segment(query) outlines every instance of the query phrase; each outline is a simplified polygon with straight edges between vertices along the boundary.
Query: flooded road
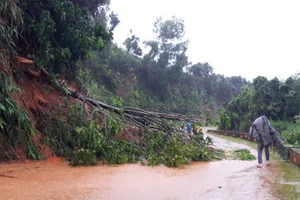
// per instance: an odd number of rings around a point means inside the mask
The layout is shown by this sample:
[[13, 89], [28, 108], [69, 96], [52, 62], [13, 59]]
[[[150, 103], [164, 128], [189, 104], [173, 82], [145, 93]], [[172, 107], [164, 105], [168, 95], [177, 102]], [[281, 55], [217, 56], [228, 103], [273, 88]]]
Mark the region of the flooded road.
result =
[[[0, 164], [0, 199], [22, 200], [26, 199], [35, 200], [41, 199], [92, 200], [166, 200], [195, 200], [199, 199], [208, 200], [241, 200], [271, 200], [276, 198], [272, 197], [269, 190], [273, 175], [271, 171], [273, 165], [260, 169], [256, 168], [257, 161], [245, 161], [227, 160], [211, 162], [196, 162], [179, 169], [169, 168], [162, 166], [152, 167], [142, 166], [138, 164], [128, 164], [113, 166], [104, 165], [85, 167], [70, 167], [67, 162], [61, 162], [61, 158], [52, 158], [46, 161], [32, 161], [13, 163], [4, 163]], [[213, 137], [216, 146], [227, 148], [249, 148], [249, 147], [222, 139]], [[256, 151], [252, 149], [251, 150], [256, 156]]]

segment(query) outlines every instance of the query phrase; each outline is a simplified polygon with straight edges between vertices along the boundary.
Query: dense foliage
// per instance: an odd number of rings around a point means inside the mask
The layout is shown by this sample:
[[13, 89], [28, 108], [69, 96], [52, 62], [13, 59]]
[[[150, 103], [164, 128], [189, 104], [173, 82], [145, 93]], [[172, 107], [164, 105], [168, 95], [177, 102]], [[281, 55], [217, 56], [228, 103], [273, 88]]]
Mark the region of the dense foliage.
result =
[[240, 93], [230, 101], [226, 108], [219, 111], [220, 116], [221, 128], [244, 131], [248, 131], [251, 124], [254, 119], [262, 115], [267, 116], [278, 130], [283, 133], [283, 137], [288, 143], [298, 145], [300, 140], [298, 115], [300, 111], [299, 108], [300, 103], [299, 99], [300, 85], [300, 78], [296, 75], [290, 77], [284, 81], [280, 81], [276, 78], [269, 80], [267, 78], [259, 76], [253, 80], [253, 87], [242, 87]]
[[27, 157], [35, 159], [40, 159], [41, 155], [36, 144], [32, 141], [31, 137], [35, 136], [36, 132], [32, 126], [30, 119], [27, 112], [19, 108], [16, 102], [11, 98], [9, 94], [18, 90], [8, 75], [0, 71], [0, 85], [2, 86], [0, 90], [0, 152], [0, 160], [4, 160], [20, 158], [20, 155], [17, 150], [26, 152]]
[[35, 136], [36, 132], [32, 126], [30, 119], [27, 112], [21, 108], [18, 105], [11, 96], [11, 93], [18, 91], [19, 89], [14, 83], [12, 77], [12, 70], [10, 67], [10, 55], [16, 53], [15, 48], [16, 47], [15, 42], [18, 38], [19, 34], [18, 29], [22, 26], [23, 22], [21, 17], [22, 13], [20, 8], [17, 5], [17, 1], [11, 0], [1, 0], [0, 13], [1, 18], [0, 23], [0, 96], [0, 160], [4, 160], [20, 158], [21, 156], [18, 151], [25, 151], [28, 158], [41, 159], [41, 155], [36, 144], [32, 141], [31, 137]]
[[[0, 83], [1, 87], [0, 94], [0, 141], [1, 151], [0, 160], [20, 158], [23, 157], [22, 151], [26, 151], [27, 157], [35, 159], [40, 159], [41, 155], [38, 148], [38, 144], [34, 142], [34, 137], [37, 132], [32, 125], [32, 120], [26, 111], [14, 99], [19, 97], [14, 95], [20, 91], [18, 87], [14, 83], [13, 78], [22, 80], [23, 72], [16, 68], [11, 61], [11, 57], [15, 55], [21, 55], [34, 59], [38, 65], [44, 65], [47, 70], [58, 73], [63, 77], [65, 72], [74, 70], [75, 62], [87, 56], [91, 48], [96, 48], [101, 49], [108, 42], [112, 39], [112, 32], [114, 24], [108, 29], [102, 22], [107, 22], [106, 15], [100, 20], [98, 14], [91, 5], [96, 6], [101, 5], [106, 2], [100, 0], [87, 2], [74, 1], [75, 5], [70, 1], [58, 1], [54, 0], [44, 1], [38, 1], [32, 0], [28, 1], [6, 0], [1, 0], [0, 7], [0, 13], [1, 17], [0, 24]], [[114, 23], [119, 23], [115, 19]], [[99, 22], [95, 22], [97, 18]]]
[[[100, 22], [106, 19], [96, 20], [102, 16], [95, 11], [102, 2], [103, 1], [89, 1], [85, 3], [83, 1], [53, 0], [42, 1], [36, 0], [19, 1], [19, 3], [23, 13], [23, 18], [25, 26], [21, 33], [23, 37], [17, 41], [17, 45], [20, 55], [33, 59], [39, 66], [43, 66], [50, 72], [58, 73], [60, 74], [73, 72], [76, 68], [75, 62], [81, 59], [88, 57], [90, 49], [102, 49], [112, 38], [112, 32]], [[89, 12], [92, 9], [93, 13]]]

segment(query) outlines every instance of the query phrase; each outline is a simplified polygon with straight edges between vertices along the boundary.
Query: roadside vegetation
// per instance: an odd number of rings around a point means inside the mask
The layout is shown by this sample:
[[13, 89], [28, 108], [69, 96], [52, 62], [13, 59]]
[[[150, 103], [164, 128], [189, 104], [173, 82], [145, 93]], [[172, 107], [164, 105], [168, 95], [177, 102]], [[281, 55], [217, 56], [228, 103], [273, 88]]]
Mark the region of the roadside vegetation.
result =
[[280, 199], [295, 200], [300, 199], [300, 187], [299, 183], [300, 177], [300, 172], [299, 168], [292, 164], [284, 161], [279, 158], [275, 160], [277, 161], [279, 167], [276, 169], [279, 173], [280, 175], [277, 179], [276, 181], [277, 183], [275, 188], [273, 189], [275, 193], [277, 193], [280, 198]]
[[220, 130], [231, 130], [235, 131], [248, 132], [253, 121], [258, 117], [264, 115], [269, 119], [276, 130], [278, 130], [286, 144], [295, 147], [299, 147], [300, 135], [300, 123], [299, 121], [300, 103], [299, 99], [300, 79], [299, 75], [289, 77], [287, 80], [279, 81], [276, 77], [270, 81], [264, 77], [258, 77], [253, 80], [253, 87], [243, 86], [240, 91], [240, 93], [229, 101], [228, 105], [222, 108], [219, 108], [218, 113], [220, 118], [218, 124]]

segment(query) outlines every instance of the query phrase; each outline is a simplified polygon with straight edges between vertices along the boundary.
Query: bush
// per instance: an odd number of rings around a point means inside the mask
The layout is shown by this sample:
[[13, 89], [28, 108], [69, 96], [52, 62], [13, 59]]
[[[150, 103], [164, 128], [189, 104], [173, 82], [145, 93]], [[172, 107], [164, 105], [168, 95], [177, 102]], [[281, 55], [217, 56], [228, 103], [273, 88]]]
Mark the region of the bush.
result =
[[159, 164], [164, 163], [164, 157], [162, 154], [165, 144], [165, 139], [166, 135], [162, 132], [158, 132], [156, 131], [150, 132], [150, 130], [148, 129], [146, 129], [143, 134], [141, 138], [140, 145], [141, 143], [141, 150], [142, 148], [144, 158], [148, 161], [148, 163], [150, 166], [159, 165]]
[[254, 160], [257, 158], [253, 155], [249, 153], [251, 152], [247, 149], [237, 149], [239, 150], [235, 150], [235, 154], [237, 158], [237, 159], [244, 160]]
[[211, 151], [206, 145], [212, 144], [212, 141], [208, 136], [205, 140], [202, 133], [191, 136], [192, 137], [188, 138], [178, 133], [173, 133], [172, 135], [168, 135], [162, 132], [151, 132], [147, 131], [143, 134], [141, 142], [143, 145], [142, 149], [144, 150], [143, 157], [148, 161], [148, 165], [154, 165], [163, 164], [169, 167], [178, 167], [191, 162], [192, 161], [206, 161], [210, 160], [214, 157]]
[[78, 150], [77, 150], [74, 156], [75, 157], [71, 159], [70, 163], [72, 166], [83, 165], [96, 165], [98, 162], [97, 158], [95, 154], [95, 151], [93, 151], [89, 149], [80, 149]]
[[140, 155], [136, 147], [134, 146], [129, 142], [124, 140], [125, 139], [122, 139], [118, 140], [107, 140], [105, 146], [102, 157], [104, 161], [105, 162], [109, 164], [116, 164], [129, 163], [133, 163], [137, 162], [139, 155]]
[[179, 136], [174, 134], [168, 142], [164, 150], [165, 157], [164, 164], [169, 167], [176, 167], [181, 166], [185, 164], [188, 164], [192, 156], [191, 155], [193, 154], [189, 154], [189, 150], [188, 146], [185, 145]]
[[280, 133], [281, 133], [286, 130], [290, 128], [289, 127], [293, 126], [293, 123], [286, 121], [276, 121], [270, 120], [271, 123], [274, 128]]
[[289, 144], [293, 145], [295, 147], [300, 147], [300, 126], [298, 125], [293, 125], [293, 126], [289, 128], [289, 129], [282, 132], [282, 135], [285, 141]]
[[298, 118], [298, 116], [296, 116], [295, 119], [296, 119], [295, 123], [291, 123], [286, 121], [281, 121], [273, 122], [272, 120], [272, 123], [275, 129], [279, 131], [281, 134], [282, 139], [288, 143], [289, 144], [294, 146], [295, 147], [300, 147], [300, 122]]
[[[19, 147], [26, 151], [26, 157], [34, 159], [41, 159], [43, 158], [37, 144], [32, 140], [36, 135], [36, 131], [32, 125], [30, 119], [28, 112], [19, 107], [18, 103], [10, 96], [14, 92], [19, 92], [19, 88], [14, 84], [9, 74], [6, 74], [0, 70], [0, 133], [0, 145], [3, 151], [1, 153], [0, 157], [0, 161], [5, 160], [20, 158], [19, 152], [15, 150]], [[8, 60], [0, 54], [0, 69], [2, 64], [8, 65]]]

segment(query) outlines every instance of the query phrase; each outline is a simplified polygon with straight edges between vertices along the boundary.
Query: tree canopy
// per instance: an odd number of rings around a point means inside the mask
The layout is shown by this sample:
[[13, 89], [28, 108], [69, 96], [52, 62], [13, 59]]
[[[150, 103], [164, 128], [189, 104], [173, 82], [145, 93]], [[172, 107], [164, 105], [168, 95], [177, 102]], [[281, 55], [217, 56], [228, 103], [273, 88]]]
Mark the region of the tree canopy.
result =
[[112, 32], [99, 22], [93, 19], [100, 10], [99, 6], [109, 3], [106, 1], [98, 0], [88, 1], [72, 0], [74, 1], [60, 0], [49, 0], [45, 1], [31, 0], [27, 0], [25, 1], [20, 1], [19, 5], [23, 12], [24, 28], [19, 31], [22, 36], [16, 43], [19, 54], [25, 57], [34, 59], [38, 65], [43, 66], [50, 72], [59, 73], [73, 72], [76, 68], [75, 62], [81, 59], [87, 58], [89, 55], [89, 51], [93, 49], [103, 49], [107, 43], [112, 40]]

